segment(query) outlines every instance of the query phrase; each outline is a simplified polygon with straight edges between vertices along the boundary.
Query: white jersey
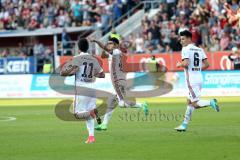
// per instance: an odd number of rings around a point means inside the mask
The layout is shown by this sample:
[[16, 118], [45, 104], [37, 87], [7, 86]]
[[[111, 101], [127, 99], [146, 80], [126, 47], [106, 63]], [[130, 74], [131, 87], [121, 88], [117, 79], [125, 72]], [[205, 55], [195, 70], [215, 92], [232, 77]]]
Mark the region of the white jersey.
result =
[[205, 52], [200, 48], [192, 44], [190, 44], [185, 47], [182, 48], [182, 52], [181, 57], [182, 55], [182, 60], [187, 59], [189, 59], [189, 64], [187, 69], [184, 69], [185, 73], [185, 77], [187, 84], [188, 85], [201, 84], [202, 82], [202, 76], [201, 72], [202, 66], [202, 61], [205, 59], [207, 59]]
[[99, 73], [103, 72], [103, 70], [98, 61], [95, 57], [87, 53], [85, 53], [81, 52], [80, 55], [74, 56], [73, 63], [75, 65], [79, 67], [79, 71], [76, 74], [76, 82], [95, 82], [96, 78], [95, 75]]
[[114, 49], [112, 53], [112, 55], [110, 55], [110, 63], [109, 68], [111, 76], [111, 79], [113, 83], [114, 83], [120, 80], [126, 80], [125, 75], [123, 71], [122, 60], [122, 52], [118, 49]]

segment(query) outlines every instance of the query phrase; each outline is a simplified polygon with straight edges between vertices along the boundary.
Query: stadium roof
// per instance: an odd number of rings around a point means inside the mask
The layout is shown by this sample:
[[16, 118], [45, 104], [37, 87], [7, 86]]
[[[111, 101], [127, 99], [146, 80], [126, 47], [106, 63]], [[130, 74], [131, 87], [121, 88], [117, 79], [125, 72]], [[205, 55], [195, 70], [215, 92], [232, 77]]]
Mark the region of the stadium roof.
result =
[[[0, 36], [1, 38], [8, 37], [20, 37], [37, 36], [43, 36], [50, 35], [61, 34], [63, 30], [63, 28], [55, 28], [47, 29], [49, 28], [45, 28], [41, 29], [38, 29], [33, 31], [25, 30], [21, 30], [5, 31], [0, 31]], [[79, 32], [88, 30], [92, 30], [95, 28], [91, 26], [83, 26], [81, 27], [68, 27], [64, 28], [66, 29], [68, 33]]]

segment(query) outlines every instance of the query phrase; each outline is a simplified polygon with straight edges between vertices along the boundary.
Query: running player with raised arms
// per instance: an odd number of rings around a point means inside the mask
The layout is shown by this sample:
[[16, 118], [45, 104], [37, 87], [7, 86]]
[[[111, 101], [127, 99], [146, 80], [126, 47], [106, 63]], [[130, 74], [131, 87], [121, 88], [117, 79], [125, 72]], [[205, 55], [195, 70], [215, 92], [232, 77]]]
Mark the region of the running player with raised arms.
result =
[[[78, 42], [79, 52], [80, 54], [76, 56], [69, 62], [64, 65], [60, 73], [61, 76], [70, 76], [75, 75], [75, 82], [76, 86], [92, 87], [91, 86], [93, 82], [94, 83], [96, 79], [96, 77], [100, 78], [104, 78], [106, 76], [105, 75], [97, 59], [92, 55], [88, 53], [87, 53], [89, 46], [89, 42], [85, 39], [80, 39]], [[89, 136], [86, 142], [84, 143], [91, 143], [95, 142], [94, 133], [94, 121], [93, 117], [97, 119], [98, 123], [102, 123], [99, 117], [98, 116], [96, 108], [96, 97], [95, 93], [89, 92], [91, 93], [85, 93], [89, 96], [77, 95], [75, 96], [75, 100], [74, 111], [75, 117], [79, 119], [86, 119], [86, 125], [88, 130]]]
[[217, 105], [217, 101], [216, 99], [208, 100], [202, 100], [200, 99], [202, 83], [202, 76], [201, 71], [206, 69], [209, 67], [209, 63], [206, 56], [205, 52], [200, 48], [194, 45], [192, 41], [192, 34], [191, 32], [187, 30], [183, 30], [180, 34], [180, 41], [183, 48], [182, 49], [182, 61], [177, 63], [177, 67], [180, 68], [184, 68], [185, 76], [186, 83], [188, 91], [187, 103], [188, 103], [183, 123], [179, 126], [175, 128], [175, 130], [180, 131], [186, 131], [187, 127], [188, 124], [191, 118], [192, 114], [195, 109], [199, 109], [204, 107], [211, 106], [215, 111], [219, 112], [219, 106]]
[[[108, 45], [103, 45], [100, 41], [96, 40], [92, 40], [92, 42], [96, 42], [104, 51], [101, 56], [103, 58], [110, 58], [110, 66], [109, 66], [111, 77], [112, 84], [116, 93], [119, 107], [123, 107], [142, 108], [146, 116], [148, 113], [148, 103], [131, 102], [127, 100], [126, 94], [127, 84], [126, 79], [126, 75], [123, 70], [123, 66], [122, 61], [123, 54], [122, 51], [126, 51], [126, 48], [125, 48], [123, 43], [119, 45], [119, 40], [116, 38], [110, 38], [107, 44]], [[104, 117], [103, 123], [95, 128], [95, 129], [100, 130], [105, 130], [107, 129], [107, 125], [112, 115], [114, 107], [114, 103], [110, 102], [115, 100], [111, 98], [108, 108], [111, 109], [107, 111]]]

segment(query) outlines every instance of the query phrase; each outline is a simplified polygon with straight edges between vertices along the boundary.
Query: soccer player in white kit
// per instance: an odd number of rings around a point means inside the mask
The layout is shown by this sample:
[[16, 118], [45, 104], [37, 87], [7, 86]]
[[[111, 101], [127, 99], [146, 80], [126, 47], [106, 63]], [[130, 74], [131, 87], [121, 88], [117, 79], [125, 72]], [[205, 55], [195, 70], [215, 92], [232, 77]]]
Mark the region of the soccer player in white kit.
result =
[[[74, 57], [71, 61], [66, 64], [65, 64], [60, 73], [61, 76], [68, 76], [75, 75], [75, 82], [76, 86], [82, 86], [86, 87], [91, 86], [95, 81], [97, 76], [99, 78], [104, 78], [105, 76], [104, 72], [97, 59], [92, 55], [88, 53], [87, 53], [89, 46], [88, 41], [85, 39], [80, 39], [78, 42], [79, 52], [80, 54]], [[76, 118], [82, 118], [86, 120], [86, 125], [88, 130], [89, 136], [86, 142], [84, 143], [91, 143], [95, 142], [94, 133], [94, 118], [96, 118], [99, 122], [99, 119], [96, 108], [96, 98], [95, 92], [90, 92], [85, 94], [88, 96], [78, 95], [75, 96], [74, 114]]]
[[[126, 79], [126, 75], [123, 70], [122, 58], [123, 54], [122, 51], [127, 49], [123, 47], [122, 46], [117, 38], [110, 38], [106, 46], [97, 40], [92, 40], [92, 42], [96, 42], [105, 52], [102, 53], [102, 58], [109, 58], [110, 56], [110, 67], [109, 65], [110, 71], [112, 84], [116, 93], [118, 104], [121, 107], [123, 107], [142, 108], [146, 116], [148, 113], [148, 104], [144, 102], [145, 103], [133, 102], [127, 100], [126, 94], [127, 84]], [[103, 123], [95, 128], [95, 129], [100, 130], [107, 130], [107, 124], [108, 124], [113, 112], [114, 107], [114, 103], [110, 102], [115, 100], [114, 99], [110, 99], [109, 102], [110, 106], [108, 106], [108, 109], [104, 117]]]
[[192, 114], [195, 109], [199, 109], [205, 107], [210, 106], [219, 113], [219, 106], [217, 105], [217, 101], [216, 99], [208, 100], [202, 100], [200, 99], [202, 83], [202, 76], [201, 71], [208, 68], [210, 66], [205, 53], [204, 50], [194, 45], [192, 41], [192, 34], [191, 32], [187, 30], [183, 30], [180, 34], [180, 40], [182, 47], [182, 51], [181, 55], [182, 57], [182, 61], [177, 63], [177, 67], [180, 68], [184, 68], [185, 76], [186, 83], [188, 91], [187, 103], [188, 103], [183, 123], [179, 126], [175, 128], [175, 130], [180, 131], [186, 131], [187, 127], [188, 124], [191, 118]]

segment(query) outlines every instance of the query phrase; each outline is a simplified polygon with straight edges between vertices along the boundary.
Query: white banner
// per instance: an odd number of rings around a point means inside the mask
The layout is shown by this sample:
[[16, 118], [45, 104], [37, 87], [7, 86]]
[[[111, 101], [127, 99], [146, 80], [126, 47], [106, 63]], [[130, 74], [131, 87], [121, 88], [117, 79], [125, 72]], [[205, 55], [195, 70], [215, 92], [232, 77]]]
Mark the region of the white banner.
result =
[[[0, 75], [0, 98], [55, 98], [72, 97], [75, 95], [68, 95], [59, 93], [51, 89], [49, 85], [49, 79], [50, 75], [44, 74], [40, 74], [38, 75]], [[203, 73], [203, 81], [202, 96], [240, 96], [240, 71], [207, 71]], [[183, 72], [168, 72], [165, 76], [167, 82], [170, 82], [173, 86], [173, 90], [166, 94], [160, 97], [187, 97], [187, 90], [185, 86], [185, 81]], [[131, 86], [138, 86], [136, 87], [132, 87], [133, 90], [141, 92], [146, 91], [152, 90], [158, 87], [151, 84], [154, 84], [154, 78], [151, 74], [141, 73], [129, 73], [127, 77], [135, 79], [131, 82]], [[95, 83], [87, 86], [88, 87], [109, 92], [114, 94], [114, 91], [109, 74], [106, 74], [107, 77], [98, 79]], [[65, 85], [74, 85], [74, 76], [65, 78]], [[138, 77], [145, 74], [146, 76], [139, 78]]]

